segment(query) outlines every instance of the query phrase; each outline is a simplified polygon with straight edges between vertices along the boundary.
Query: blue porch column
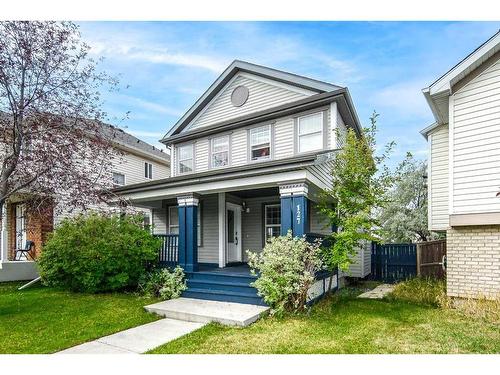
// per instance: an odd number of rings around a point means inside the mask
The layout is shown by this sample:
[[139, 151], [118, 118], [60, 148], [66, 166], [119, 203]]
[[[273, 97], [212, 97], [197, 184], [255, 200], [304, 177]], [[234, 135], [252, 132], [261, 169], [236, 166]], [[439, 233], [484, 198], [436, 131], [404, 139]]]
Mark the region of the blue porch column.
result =
[[302, 236], [307, 233], [309, 229], [308, 206], [308, 200], [307, 196], [308, 192], [308, 187], [306, 183], [294, 183], [292, 184], [280, 185], [281, 211], [281, 235], [286, 235], [290, 229], [292, 232], [293, 236]]
[[177, 197], [178, 205], [179, 234], [178, 247], [178, 264], [187, 272], [196, 272], [198, 269], [198, 240], [197, 236], [198, 232], [197, 227], [197, 214], [199, 199], [193, 194], [181, 196]]

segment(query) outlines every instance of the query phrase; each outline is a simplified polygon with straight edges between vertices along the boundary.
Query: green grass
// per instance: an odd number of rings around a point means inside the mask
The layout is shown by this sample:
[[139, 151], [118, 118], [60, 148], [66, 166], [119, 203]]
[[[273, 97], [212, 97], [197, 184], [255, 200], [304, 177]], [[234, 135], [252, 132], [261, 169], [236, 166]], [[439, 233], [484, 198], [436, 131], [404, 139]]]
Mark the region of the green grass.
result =
[[22, 291], [16, 290], [20, 283], [0, 283], [0, 353], [51, 353], [125, 329], [156, 320], [157, 316], [144, 311], [143, 306], [154, 301], [131, 294], [119, 293], [98, 295], [73, 293], [40, 286], [34, 286]]
[[339, 353], [500, 353], [500, 325], [467, 318], [451, 310], [446, 310], [394, 300], [367, 300], [354, 298], [362, 288], [354, 289], [344, 289], [341, 295], [334, 296], [324, 300], [312, 308], [309, 314], [290, 316], [280, 319], [271, 317], [261, 320], [248, 328], [230, 328], [215, 324], [210, 324], [190, 334], [155, 349], [151, 353]]

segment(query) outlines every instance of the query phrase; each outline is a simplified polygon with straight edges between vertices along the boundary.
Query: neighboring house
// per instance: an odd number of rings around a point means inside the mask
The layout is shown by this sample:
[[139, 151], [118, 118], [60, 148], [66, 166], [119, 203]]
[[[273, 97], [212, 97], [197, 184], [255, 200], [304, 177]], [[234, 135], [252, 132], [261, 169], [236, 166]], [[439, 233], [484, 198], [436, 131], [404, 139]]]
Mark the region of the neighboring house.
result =
[[[217, 284], [209, 283], [207, 279], [215, 280], [209, 271], [234, 275], [241, 271], [240, 277], [247, 277], [242, 266], [247, 260], [246, 250], [260, 252], [268, 239], [292, 231], [294, 235], [315, 237], [332, 232], [316, 209], [319, 192], [331, 186], [331, 152], [342, 147], [347, 127], [360, 134], [361, 126], [347, 88], [281, 71], [240, 61], [234, 61], [169, 131], [161, 141], [171, 150], [172, 165], [170, 178], [115, 189], [116, 193], [128, 199], [134, 204], [153, 208], [155, 233], [166, 238], [162, 255], [164, 262], [181, 264], [189, 275], [187, 296], [245, 302], [252, 302], [251, 293], [243, 286], [239, 289], [222, 279]], [[363, 277], [370, 271], [364, 260], [371, 258], [362, 251], [361, 266], [354, 265], [352, 276]]]
[[[14, 196], [4, 205], [2, 214], [0, 218], [1, 229], [0, 254], [0, 281], [29, 279], [36, 276], [36, 269], [31, 259], [27, 260], [26, 256], [16, 257], [15, 250], [26, 247], [27, 241], [32, 241], [34, 246], [30, 253], [35, 259], [40, 253], [43, 244], [47, 237], [57, 223], [64, 218], [76, 214], [82, 210], [68, 211], [62, 202], [56, 202], [57, 207], [49, 207], [41, 214], [27, 215], [21, 197]], [[119, 154], [111, 162], [113, 167], [112, 174], [113, 183], [116, 187], [139, 183], [156, 179], [162, 179], [170, 176], [170, 160], [169, 155], [149, 144], [142, 141], [120, 129], [107, 125], [108, 131]], [[137, 208], [145, 214], [145, 225], [151, 225], [152, 217], [150, 208]], [[116, 211], [116, 207], [103, 204], [91, 209], [110, 211]]]
[[423, 91], [435, 118], [436, 122], [422, 131], [429, 144], [428, 168], [429, 172], [429, 230], [446, 232], [447, 242], [447, 291], [450, 296], [466, 297], [482, 295], [493, 297], [500, 295], [500, 197], [496, 195], [500, 190], [500, 31]]

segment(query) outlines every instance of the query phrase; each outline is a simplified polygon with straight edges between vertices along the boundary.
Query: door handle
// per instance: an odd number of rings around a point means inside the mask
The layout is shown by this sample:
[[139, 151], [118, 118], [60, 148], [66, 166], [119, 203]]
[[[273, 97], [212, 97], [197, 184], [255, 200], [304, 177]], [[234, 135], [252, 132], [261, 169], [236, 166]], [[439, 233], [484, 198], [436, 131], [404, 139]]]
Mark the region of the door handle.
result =
[[238, 234], [239, 233], [235, 232], [235, 244], [237, 247], [238, 243]]

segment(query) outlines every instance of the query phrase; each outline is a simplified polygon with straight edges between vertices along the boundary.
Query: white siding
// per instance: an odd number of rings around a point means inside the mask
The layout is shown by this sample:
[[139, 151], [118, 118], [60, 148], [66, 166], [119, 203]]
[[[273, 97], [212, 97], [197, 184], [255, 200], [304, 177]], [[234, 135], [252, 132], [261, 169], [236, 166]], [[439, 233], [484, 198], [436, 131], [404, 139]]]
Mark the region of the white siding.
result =
[[[292, 86], [270, 81], [248, 73], [240, 73], [235, 76], [207, 106], [185, 129], [190, 130], [215, 124], [227, 120], [239, 117], [250, 113], [267, 109], [298, 100], [313, 94], [315, 92], [295, 88]], [[231, 95], [234, 89], [241, 85], [246, 86], [249, 90], [249, 96], [247, 102], [240, 107], [235, 107], [231, 102]]]
[[351, 264], [348, 272], [344, 274], [345, 276], [363, 278], [370, 274], [371, 270], [371, 243], [366, 241], [361, 247], [358, 251], [356, 255], [353, 259], [353, 263]]
[[144, 163], [147, 162], [153, 164], [153, 179], [162, 179], [170, 176], [170, 170], [168, 166], [142, 156], [140, 156], [130, 153], [125, 152], [122, 156], [112, 160], [114, 172], [123, 173], [125, 176], [125, 183], [126, 185], [150, 181], [151, 180], [145, 177], [145, 170]]
[[428, 171], [429, 175], [429, 220], [428, 224], [430, 230], [446, 230], [449, 225], [449, 211], [448, 207], [449, 197], [449, 191], [448, 187], [449, 183], [448, 176], [449, 162], [449, 130], [447, 125], [443, 125], [433, 131], [428, 137], [429, 146], [430, 146]]
[[456, 92], [451, 99], [450, 123], [453, 130], [453, 153], [452, 157], [453, 165], [452, 213], [458, 214], [469, 213], [496, 212], [500, 211], [500, 200], [496, 195], [500, 188], [500, 60], [499, 60]]

